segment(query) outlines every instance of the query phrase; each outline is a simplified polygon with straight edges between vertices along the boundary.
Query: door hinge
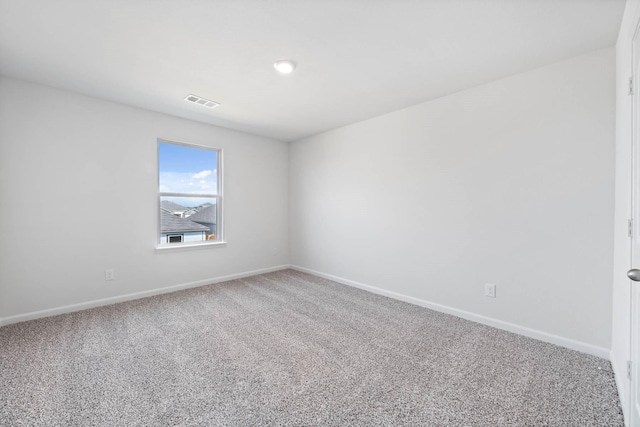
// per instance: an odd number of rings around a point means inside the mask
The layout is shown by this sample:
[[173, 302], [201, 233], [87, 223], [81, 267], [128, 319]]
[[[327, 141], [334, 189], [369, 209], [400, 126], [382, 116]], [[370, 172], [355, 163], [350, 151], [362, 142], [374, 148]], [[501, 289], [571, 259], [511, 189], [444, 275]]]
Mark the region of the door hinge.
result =
[[630, 379], [632, 378], [632, 363], [631, 361], [627, 361], [627, 378]]
[[633, 235], [633, 219], [628, 219], [628, 237], [632, 237]]
[[633, 79], [632, 77], [629, 77], [629, 84], [628, 91], [628, 95], [632, 95], [634, 94], [634, 90]]

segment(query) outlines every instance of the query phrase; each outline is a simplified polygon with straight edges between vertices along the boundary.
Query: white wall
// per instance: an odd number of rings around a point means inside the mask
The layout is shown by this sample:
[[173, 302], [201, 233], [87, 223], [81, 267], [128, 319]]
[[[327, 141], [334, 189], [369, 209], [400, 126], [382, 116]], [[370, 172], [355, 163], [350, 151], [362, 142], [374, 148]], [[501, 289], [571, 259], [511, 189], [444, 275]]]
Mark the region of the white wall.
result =
[[[288, 263], [287, 215], [288, 145], [282, 142], [241, 133], [6, 78], [0, 78], [0, 241], [0, 316], [11, 319], [33, 312], [283, 265]], [[156, 253], [158, 223], [157, 204], [157, 137], [166, 139], [222, 148], [224, 152], [224, 202], [226, 247]], [[103, 272], [107, 268], [115, 269], [116, 281], [106, 283]]]
[[626, 6], [616, 47], [616, 141], [614, 243], [612, 330], [611, 359], [615, 373], [623, 409], [627, 414], [630, 392], [630, 383], [626, 376], [626, 363], [630, 358], [630, 283], [625, 274], [630, 267], [630, 241], [627, 231], [627, 221], [631, 216], [631, 123], [631, 99], [628, 95], [628, 79], [631, 75], [631, 45], [634, 31], [640, 15], [640, 0], [628, 0]]
[[[290, 261], [296, 266], [462, 311], [554, 335], [596, 354], [608, 356], [611, 340], [611, 291], [614, 169], [615, 93], [614, 49], [608, 48], [292, 143], [290, 150]], [[497, 284], [497, 299], [483, 296], [485, 282]]]
[[[611, 344], [611, 293], [613, 206], [614, 63], [612, 49], [606, 49], [293, 143], [289, 149], [284, 143], [6, 78], [0, 78], [0, 236], [0, 318], [19, 319], [33, 312], [280, 266], [287, 263], [558, 336], [606, 350]], [[156, 253], [156, 141], [158, 137], [225, 149], [225, 201], [226, 247]], [[629, 345], [621, 338], [629, 329], [619, 288], [614, 289], [614, 349], [624, 359]], [[485, 281], [498, 284], [498, 299], [481, 296]], [[104, 282], [105, 268], [115, 268], [116, 281]], [[618, 161], [624, 163], [625, 153], [618, 151]]]

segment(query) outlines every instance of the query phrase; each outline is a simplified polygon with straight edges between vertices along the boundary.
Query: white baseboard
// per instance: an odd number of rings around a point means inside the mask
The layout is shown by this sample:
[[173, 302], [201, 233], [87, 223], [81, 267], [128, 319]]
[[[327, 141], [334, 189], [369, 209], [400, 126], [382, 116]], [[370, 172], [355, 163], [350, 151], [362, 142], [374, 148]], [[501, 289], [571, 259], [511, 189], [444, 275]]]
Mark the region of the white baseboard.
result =
[[289, 264], [279, 266], [228, 275], [160, 288], [101, 299], [75, 304], [37, 311], [1, 318], [0, 319], [0, 327], [10, 324], [52, 316], [102, 306], [148, 297], [211, 284], [277, 271], [290, 268]]
[[290, 268], [340, 283], [399, 300], [487, 325], [589, 354], [610, 360], [610, 350], [600, 347], [507, 322], [409, 296], [379, 288], [291, 264], [278, 266], [229, 275], [128, 294], [49, 309], [0, 318], [0, 326], [46, 317], [147, 297], [231, 280]]
[[610, 349], [597, 346], [522, 326], [466, 311], [394, 292], [324, 273], [291, 264], [290, 268], [350, 286], [402, 301], [466, 319], [472, 321], [497, 328], [567, 348], [610, 360]]
[[627, 395], [627, 389], [622, 385], [631, 381], [627, 379], [627, 370], [626, 366], [620, 366], [617, 362], [618, 358], [613, 357], [613, 352], [611, 352], [611, 356], [610, 358], [614, 375], [621, 407], [622, 409], [625, 423], [625, 427], [629, 425], [628, 403], [630, 402]]

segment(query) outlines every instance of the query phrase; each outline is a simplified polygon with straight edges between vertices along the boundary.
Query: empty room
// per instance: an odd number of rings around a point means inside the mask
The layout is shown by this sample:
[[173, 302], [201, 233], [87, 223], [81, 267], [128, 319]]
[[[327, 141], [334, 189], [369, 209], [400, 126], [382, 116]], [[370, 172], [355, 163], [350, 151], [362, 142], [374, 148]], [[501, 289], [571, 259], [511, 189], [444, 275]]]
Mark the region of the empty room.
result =
[[640, 0], [346, 0], [342, 1], [176, 0], [0, 0], [0, 426], [617, 426], [640, 427], [640, 132]]

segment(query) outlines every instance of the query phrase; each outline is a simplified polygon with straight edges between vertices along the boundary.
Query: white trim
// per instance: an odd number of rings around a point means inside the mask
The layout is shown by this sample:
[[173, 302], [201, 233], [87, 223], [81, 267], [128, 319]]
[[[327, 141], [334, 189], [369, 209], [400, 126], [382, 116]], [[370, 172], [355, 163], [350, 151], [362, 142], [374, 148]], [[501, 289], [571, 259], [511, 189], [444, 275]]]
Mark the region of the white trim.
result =
[[629, 420], [628, 407], [627, 403], [629, 402], [625, 393], [625, 388], [623, 384], [630, 381], [627, 377], [627, 371], [626, 366], [622, 367], [617, 365], [616, 361], [617, 359], [613, 356], [613, 352], [612, 350], [610, 357], [612, 367], [616, 384], [621, 407], [623, 414], [625, 426], [628, 426]]
[[0, 327], [10, 324], [68, 313], [87, 309], [102, 306], [153, 296], [206, 285], [273, 272], [290, 268], [289, 264], [267, 268], [202, 280], [160, 288], [117, 296], [64, 306], [1, 318], [0, 319]]
[[211, 247], [225, 247], [228, 243], [225, 241], [203, 241], [201, 242], [189, 243], [191, 242], [183, 243], [167, 244], [160, 246], [155, 246], [155, 252], [160, 253], [169, 252], [177, 250], [184, 250], [185, 248], [192, 249], [199, 249]]
[[[459, 317], [476, 322], [550, 343], [610, 360], [610, 350], [582, 342], [492, 318], [398, 293], [386, 290], [295, 265], [282, 265], [273, 267], [213, 278], [118, 296], [17, 315], [0, 318], [0, 327], [5, 325], [87, 309], [176, 291], [196, 287], [282, 270], [289, 268], [331, 280], [343, 284], [402, 301]], [[627, 369], [621, 371], [618, 366], [613, 368], [619, 384], [621, 373], [625, 373]]]
[[530, 328], [481, 315], [436, 303], [394, 292], [324, 273], [298, 266], [292, 265], [289, 268], [328, 279], [336, 282], [409, 303], [483, 324], [567, 348], [610, 360], [610, 349], [593, 345]]

